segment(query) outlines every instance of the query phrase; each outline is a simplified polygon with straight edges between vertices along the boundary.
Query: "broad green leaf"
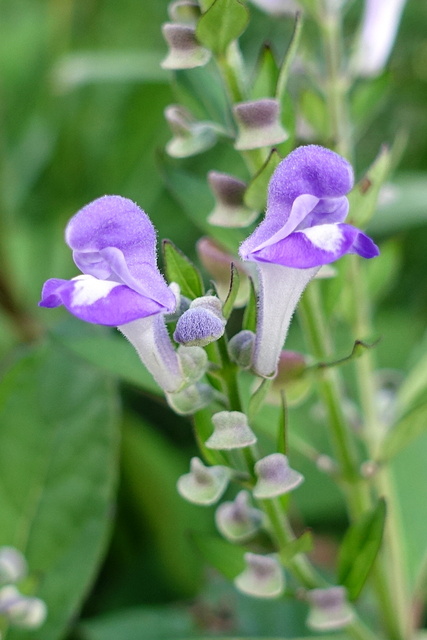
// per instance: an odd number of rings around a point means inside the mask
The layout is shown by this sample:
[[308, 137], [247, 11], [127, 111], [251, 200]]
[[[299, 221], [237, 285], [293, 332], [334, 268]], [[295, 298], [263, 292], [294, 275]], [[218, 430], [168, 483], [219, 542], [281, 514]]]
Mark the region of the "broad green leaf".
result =
[[215, 53], [220, 56], [224, 54], [228, 46], [232, 41], [237, 39], [246, 29], [249, 19], [249, 13], [246, 7], [238, 0], [215, 0], [208, 10], [202, 15], [198, 22], [196, 29], [196, 36], [200, 43]]
[[392, 152], [388, 147], [384, 146], [380, 151], [374, 162], [366, 173], [349, 194], [350, 210], [349, 222], [358, 226], [365, 227], [371, 219], [375, 212], [380, 191], [388, 177], [392, 166]]
[[203, 296], [204, 290], [203, 282], [200, 273], [192, 262], [169, 240], [164, 240], [162, 246], [163, 250], [164, 264], [168, 283], [175, 282], [180, 286], [180, 291], [183, 296], [193, 299]]
[[262, 167], [254, 176], [250, 182], [244, 194], [244, 203], [251, 209], [257, 211], [263, 211], [266, 205], [268, 184], [274, 171], [282, 159], [274, 148], [273, 149]]
[[381, 107], [387, 100], [391, 83], [390, 72], [386, 72], [374, 78], [370, 78], [364, 81], [359, 81], [351, 95], [350, 104], [350, 108], [354, 123], [358, 128], [365, 127], [375, 116], [378, 112], [378, 107]]
[[142, 537], [148, 523], [149, 528], [155, 539], [156, 552], [160, 554], [162, 570], [168, 581], [182, 594], [193, 595], [198, 587], [201, 576], [198, 559], [192, 548], [190, 536], [193, 530], [205, 529], [212, 516], [209, 512], [187, 502], [177, 494], [176, 483], [180, 475], [188, 472], [188, 460], [182, 455], [159, 434], [146, 424], [130, 415], [125, 416], [122, 441], [122, 465], [123, 489], [126, 493], [128, 503], [132, 506], [135, 521]]
[[244, 556], [246, 549], [237, 545], [232, 544], [219, 537], [199, 534], [192, 534], [192, 541], [196, 549], [207, 563], [215, 568], [228, 579], [232, 580], [240, 573], [244, 570], [245, 566]]
[[281, 104], [286, 91], [291, 65], [295, 58], [301, 37], [303, 24], [302, 13], [296, 13], [295, 22], [293, 34], [280, 69], [276, 90], [276, 97]]
[[[53, 335], [54, 339], [59, 342], [70, 352], [104, 372], [112, 375], [143, 390], [148, 393], [163, 397], [163, 392], [141, 362], [132, 345], [117, 332], [105, 331], [104, 327], [97, 327], [84, 323], [74, 323], [74, 318], [56, 329]], [[67, 327], [71, 327], [73, 322], [76, 328], [67, 332]]]
[[357, 599], [367, 579], [372, 568], [381, 545], [386, 515], [386, 505], [384, 499], [380, 499], [376, 507], [359, 521], [350, 526], [342, 542], [339, 554], [338, 565], [338, 582], [345, 586], [350, 600]]
[[251, 91], [251, 99], [254, 100], [260, 99], [274, 95], [275, 89], [277, 84], [278, 74], [279, 70], [271, 47], [268, 43], [265, 43], [262, 48], [260, 56], [257, 63], [257, 67], [255, 73], [255, 77]]
[[285, 548], [280, 551], [280, 556], [281, 560], [285, 565], [289, 563], [295, 556], [301, 553], [309, 553], [313, 548], [313, 537], [310, 531], [305, 531], [302, 535], [294, 540], [287, 544]]
[[150, 607], [136, 607], [106, 614], [84, 620], [78, 628], [85, 640], [169, 640], [183, 638], [195, 638], [196, 628], [195, 618], [192, 614], [190, 609], [176, 606], [155, 606]]
[[248, 330], [255, 332], [256, 331], [257, 315], [257, 297], [253, 280], [249, 277], [250, 287], [250, 293], [249, 300], [246, 307], [244, 314], [242, 326], [243, 329]]
[[231, 267], [230, 288], [226, 299], [223, 305], [222, 312], [225, 319], [229, 318], [233, 310], [234, 306], [239, 290], [240, 282], [240, 278], [239, 273], [235, 265], [232, 262]]
[[7, 640], [58, 640], [63, 637], [71, 620], [76, 614], [94, 578], [105, 548], [110, 527], [118, 460], [118, 415], [115, 389], [108, 377], [55, 345], [46, 344], [27, 353], [13, 365], [3, 378], [0, 390], [0, 465], [1, 469], [0, 492], [0, 544], [12, 545], [22, 550], [28, 561], [30, 571], [35, 580], [35, 594], [47, 602], [48, 618], [40, 631], [10, 630], [6, 635]]

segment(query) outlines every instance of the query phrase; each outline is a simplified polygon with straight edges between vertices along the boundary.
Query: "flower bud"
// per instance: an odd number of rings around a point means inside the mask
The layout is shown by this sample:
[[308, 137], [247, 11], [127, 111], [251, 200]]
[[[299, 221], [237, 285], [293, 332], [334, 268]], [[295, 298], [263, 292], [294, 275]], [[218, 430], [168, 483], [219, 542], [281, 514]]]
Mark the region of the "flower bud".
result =
[[173, 134], [173, 138], [166, 144], [166, 151], [171, 157], [182, 158], [196, 155], [210, 148], [216, 144], [217, 140], [217, 133], [221, 133], [221, 128], [213, 123], [197, 121], [187, 109], [179, 105], [170, 105], [165, 110], [164, 115]]
[[278, 144], [286, 140], [288, 136], [280, 122], [280, 106], [277, 100], [270, 98], [262, 98], [264, 99], [239, 103], [233, 107], [233, 111], [238, 128], [238, 134], [234, 147], [238, 150], [247, 150], [270, 146]]
[[192, 68], [205, 65], [209, 60], [211, 56], [210, 51], [200, 45], [197, 40], [194, 27], [186, 24], [168, 23], [162, 25], [162, 33], [169, 46], [169, 52], [167, 56], [160, 65], [166, 69], [175, 69], [175, 70]]
[[29, 629], [36, 629], [42, 625], [47, 615], [47, 608], [44, 601], [35, 597], [29, 597], [22, 595], [16, 587], [12, 586], [8, 586], [0, 589], [0, 612], [7, 617], [10, 624], [19, 627]]
[[177, 488], [180, 495], [190, 502], [200, 505], [211, 505], [218, 501], [227, 487], [231, 472], [227, 467], [219, 466], [206, 467], [199, 458], [195, 457], [191, 459], [190, 468], [190, 473], [183, 475], [178, 479]]
[[222, 315], [222, 306], [220, 300], [215, 296], [206, 296], [194, 299], [189, 308], [178, 320], [174, 334], [174, 340], [179, 343], [186, 346], [197, 346], [202, 347], [220, 338], [224, 333], [226, 322]]
[[324, 589], [315, 589], [308, 592], [307, 597], [311, 605], [307, 623], [310, 628], [316, 631], [327, 631], [340, 629], [348, 625], [353, 620], [353, 612], [346, 599], [346, 591], [344, 587], [338, 586]]
[[228, 350], [230, 359], [244, 369], [249, 368], [251, 365], [255, 342], [255, 336], [254, 332], [247, 330], [242, 330], [230, 339], [228, 346]]
[[254, 469], [258, 479], [253, 491], [254, 497], [258, 499], [266, 499], [273, 498], [286, 493], [294, 489], [302, 483], [304, 479], [300, 473], [290, 468], [287, 456], [280, 453], [274, 453], [263, 458], [256, 463]]
[[214, 432], [208, 439], [205, 444], [209, 449], [227, 450], [244, 448], [255, 443], [257, 439], [255, 435], [248, 425], [246, 414], [236, 411], [222, 411], [212, 415], [212, 421], [214, 425]]
[[208, 222], [213, 225], [225, 227], [245, 227], [249, 225], [256, 219], [258, 212], [249, 209], [244, 202], [244, 195], [247, 185], [242, 181], [228, 174], [215, 171], [208, 172], [208, 183], [215, 197], [216, 202], [213, 210], [208, 217]]
[[234, 306], [239, 307], [246, 305], [249, 295], [249, 281], [247, 272], [241, 261], [226, 251], [209, 237], [203, 237], [195, 244], [200, 261], [204, 267], [213, 278], [215, 283], [216, 290], [220, 299], [224, 302], [229, 292], [230, 282], [231, 263], [233, 263], [237, 269], [240, 277], [240, 286]]
[[15, 548], [11, 546], [2, 546], [0, 549], [0, 583], [13, 583], [23, 578], [27, 573], [27, 564], [23, 554]]
[[168, 6], [168, 11], [171, 21], [183, 24], [195, 25], [200, 15], [200, 9], [198, 4], [189, 0], [177, 0]]
[[190, 415], [210, 404], [213, 399], [213, 391], [210, 385], [198, 383], [188, 386], [180, 391], [173, 393], [166, 393], [166, 398], [169, 405], [178, 415]]
[[263, 519], [263, 513], [258, 509], [251, 507], [249, 503], [249, 493], [246, 491], [240, 491], [233, 502], [225, 502], [217, 508], [215, 516], [216, 525], [221, 534], [227, 539], [232, 542], [243, 542], [247, 540], [257, 533], [261, 526]]
[[250, 553], [246, 553], [244, 557], [247, 565], [246, 569], [234, 579], [234, 585], [242, 592], [248, 595], [260, 598], [276, 598], [283, 594], [284, 588], [284, 577], [282, 569], [278, 561], [272, 557]]
[[206, 352], [200, 347], [195, 346], [191, 347], [188, 347], [180, 345], [177, 350], [180, 362], [181, 368], [185, 377], [189, 383], [196, 383], [205, 373], [208, 366], [208, 358]]
[[312, 387], [312, 379], [307, 375], [302, 375], [308, 364], [308, 360], [303, 354], [293, 351], [283, 350], [280, 355], [278, 365], [277, 375], [273, 380], [267, 398], [268, 403], [281, 405], [281, 391], [285, 391], [287, 406], [294, 406], [300, 403], [306, 398]]

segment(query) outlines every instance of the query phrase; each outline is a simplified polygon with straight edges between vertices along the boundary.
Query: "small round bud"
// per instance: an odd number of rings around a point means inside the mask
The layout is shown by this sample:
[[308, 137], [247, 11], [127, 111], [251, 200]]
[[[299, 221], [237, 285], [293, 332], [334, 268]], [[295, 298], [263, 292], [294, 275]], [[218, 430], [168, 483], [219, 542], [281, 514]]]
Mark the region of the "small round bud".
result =
[[225, 502], [217, 508], [215, 516], [216, 525], [221, 534], [227, 539], [232, 542], [242, 542], [246, 541], [255, 535], [259, 530], [262, 524], [263, 518], [263, 513], [258, 509], [251, 507], [249, 503], [249, 493], [246, 491], [240, 491], [233, 502]]
[[217, 413], [212, 416], [212, 421], [214, 425], [214, 432], [208, 439], [205, 444], [209, 449], [227, 450], [244, 448], [255, 443], [257, 439], [255, 435], [248, 425], [246, 414], [236, 411], [223, 411]]
[[266, 400], [272, 404], [280, 405], [282, 401], [282, 391], [285, 391], [286, 402], [288, 406], [295, 406], [301, 403], [311, 391], [313, 383], [313, 379], [308, 375], [303, 375], [309, 363], [307, 357], [296, 351], [283, 350], [280, 354], [276, 376], [273, 380]]
[[353, 612], [346, 599], [346, 591], [344, 587], [337, 586], [324, 589], [315, 589], [308, 592], [307, 598], [311, 606], [307, 621], [307, 625], [312, 629], [316, 631], [327, 631], [340, 629], [348, 625], [353, 620]]
[[178, 479], [177, 488], [180, 495], [188, 501], [199, 505], [208, 506], [217, 502], [224, 492], [227, 487], [231, 472], [227, 467], [219, 466], [206, 467], [199, 458], [195, 457], [191, 459], [190, 468], [190, 473], [183, 475]]
[[180, 345], [177, 351], [179, 358], [182, 371], [188, 383], [196, 383], [205, 373], [208, 366], [208, 358], [206, 352], [201, 347], [193, 346], [191, 347]]
[[224, 333], [225, 325], [214, 313], [202, 308], [190, 308], [178, 320], [174, 334], [174, 340], [182, 345], [203, 347], [210, 343], [219, 339]]
[[233, 108], [234, 117], [238, 126], [238, 135], [234, 146], [238, 150], [247, 150], [270, 146], [278, 144], [286, 140], [288, 136], [280, 122], [280, 106], [277, 100], [269, 98], [262, 99], [253, 101], [238, 103]]
[[258, 212], [249, 209], [244, 202], [244, 195], [247, 185], [242, 181], [228, 174], [215, 171], [208, 172], [208, 183], [215, 197], [216, 202], [213, 210], [208, 217], [208, 222], [213, 225], [232, 228], [239, 227], [245, 227], [249, 225], [256, 219]]
[[7, 586], [0, 589], [0, 613], [6, 616], [10, 624], [18, 627], [30, 629], [35, 629], [41, 626], [46, 618], [47, 612], [46, 604], [41, 599], [34, 597], [29, 597], [22, 595], [16, 587], [12, 586]]
[[260, 598], [276, 598], [283, 594], [285, 583], [282, 569], [278, 561], [273, 557], [250, 553], [246, 553], [244, 557], [247, 565], [246, 569], [235, 578], [234, 582], [236, 587], [242, 592], [248, 595]]
[[169, 46], [169, 52], [167, 56], [160, 65], [166, 69], [187, 69], [205, 65], [209, 60], [212, 54], [208, 50], [200, 45], [196, 39], [195, 28], [191, 25], [172, 23], [167, 23], [162, 25], [162, 33]]
[[0, 583], [14, 583], [26, 576], [27, 572], [27, 563], [22, 553], [12, 546], [2, 546], [0, 549]]
[[263, 458], [255, 464], [255, 473], [258, 479], [253, 491], [254, 497], [258, 499], [269, 499], [289, 492], [297, 487], [303, 482], [304, 478], [300, 473], [292, 469], [289, 465], [287, 456], [280, 453], [274, 453]]
[[252, 331], [246, 330], [242, 330], [230, 339], [228, 346], [229, 355], [232, 361], [239, 365], [241, 367], [245, 369], [249, 368], [251, 365], [255, 342], [255, 335]]

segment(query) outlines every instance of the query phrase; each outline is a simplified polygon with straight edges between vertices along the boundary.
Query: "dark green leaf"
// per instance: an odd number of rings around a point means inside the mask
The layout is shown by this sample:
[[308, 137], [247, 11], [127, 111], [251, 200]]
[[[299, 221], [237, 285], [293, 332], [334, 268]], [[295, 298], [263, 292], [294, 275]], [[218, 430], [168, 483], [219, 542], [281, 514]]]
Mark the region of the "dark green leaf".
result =
[[0, 463], [1, 469], [0, 494], [0, 544], [13, 545], [22, 550], [28, 560], [30, 572], [35, 578], [35, 594], [47, 602], [48, 618], [41, 631], [11, 630], [7, 636], [8, 640], [56, 640], [63, 637], [70, 620], [76, 613], [94, 577], [104, 551], [110, 526], [118, 459], [118, 421], [116, 393], [108, 378], [57, 346], [44, 345], [20, 359], [3, 378], [0, 393], [0, 420], [1, 426]]
[[231, 265], [230, 288], [226, 299], [223, 305], [222, 312], [225, 319], [229, 318], [233, 310], [234, 306], [239, 290], [240, 282], [240, 278], [239, 273], [237, 269], [233, 263]]
[[207, 563], [211, 566], [215, 568], [228, 579], [232, 580], [244, 570], [245, 566], [244, 556], [246, 549], [237, 545], [232, 544], [218, 537], [202, 534], [192, 534], [192, 541], [196, 549]]
[[245, 6], [238, 0], [215, 0], [208, 10], [202, 16], [198, 22], [196, 30], [196, 35], [200, 43], [212, 51], [217, 55], [223, 55], [230, 43], [238, 38], [246, 29], [249, 19], [249, 13]]
[[263, 211], [266, 205], [268, 184], [274, 171], [280, 162], [281, 158], [275, 149], [273, 149], [262, 167], [255, 175], [250, 182], [244, 194], [244, 202], [249, 208], [255, 211]]
[[243, 329], [248, 330], [255, 332], [256, 331], [257, 315], [257, 297], [253, 280], [249, 277], [250, 287], [250, 294], [249, 298], [244, 314], [242, 326]]
[[168, 282], [176, 282], [180, 287], [181, 294], [191, 299], [203, 296], [204, 290], [202, 278], [199, 271], [191, 261], [169, 240], [164, 240], [162, 245], [165, 270]]
[[365, 227], [372, 217], [376, 209], [380, 190], [388, 177], [390, 172], [392, 160], [392, 154], [389, 148], [384, 145], [374, 162], [360, 181], [358, 182], [349, 195], [350, 211], [349, 222], [358, 226]]
[[347, 588], [349, 599], [354, 601], [358, 597], [367, 579], [372, 568], [381, 545], [384, 529], [386, 514], [386, 505], [384, 499], [380, 499], [376, 507], [359, 521], [350, 526], [342, 542], [338, 562], [338, 581]]

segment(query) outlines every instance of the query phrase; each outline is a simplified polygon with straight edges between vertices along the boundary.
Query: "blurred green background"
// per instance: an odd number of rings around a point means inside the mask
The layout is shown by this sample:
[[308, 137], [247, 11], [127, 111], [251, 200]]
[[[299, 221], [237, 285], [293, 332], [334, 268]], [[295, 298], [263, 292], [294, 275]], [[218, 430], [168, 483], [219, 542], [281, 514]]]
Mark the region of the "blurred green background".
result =
[[[167, 0], [0, 0], [0, 366], [3, 372], [50, 328], [63, 357], [59, 370], [71, 360], [113, 376], [114, 398], [120, 398], [122, 437], [122, 460], [117, 507], [113, 507], [114, 488], [108, 498], [110, 509], [103, 547], [96, 556], [107, 555], [97, 582], [93, 573], [80, 586], [76, 606], [84, 599], [83, 617], [93, 619], [71, 632], [76, 640], [188, 637], [195, 625], [204, 631], [224, 633], [238, 628], [242, 634], [283, 633], [283, 620], [287, 618], [286, 637], [305, 632], [298, 607], [288, 616], [285, 605], [277, 614], [269, 605], [249, 604], [214, 578], [203, 599], [191, 600], [191, 608], [172, 608], [166, 617], [155, 607], [195, 596], [201, 586], [201, 562], [188, 535], [189, 521], [195, 530], [213, 531], [211, 513], [185, 505], [175, 492], [175, 479], [187, 469], [188, 459], [195, 451], [189, 420], [175, 417], [148, 389], [149, 385], [127, 345], [108, 357], [110, 333], [84, 326], [61, 309], [52, 311], [36, 308], [42, 284], [49, 277], [69, 278], [77, 273], [63, 238], [64, 227], [70, 216], [86, 203], [103, 194], [119, 194], [133, 199], [151, 216], [161, 238], [168, 237], [193, 258], [195, 242], [206, 227], [205, 219], [212, 201], [207, 189], [190, 214], [176, 186], [171, 190], [165, 180], [163, 148], [170, 135], [163, 116], [164, 107], [179, 100], [189, 101], [192, 89], [200, 95], [198, 116], [212, 117], [223, 109], [220, 95], [215, 103], [200, 70], [180, 75], [177, 80], [158, 66], [167, 51], [159, 29], [167, 17]], [[370, 229], [385, 251], [385, 267], [372, 276], [377, 299], [376, 322], [383, 339], [378, 349], [382, 367], [404, 371], [420, 348], [427, 312], [426, 260], [427, 232], [427, 4], [409, 0], [387, 74], [378, 81], [375, 98], [369, 98], [373, 115], [362, 122], [357, 150], [357, 172], [361, 176], [383, 143], [392, 143], [398, 131], [408, 137], [394, 178], [397, 198], [383, 207]], [[314, 505], [309, 492], [302, 491], [298, 507], [300, 520], [327, 532], [344, 519], [341, 501], [331, 484], [326, 483]], [[253, 64], [264, 36], [282, 53], [293, 28], [290, 20], [274, 21], [253, 8], [253, 22], [241, 42], [245, 53]], [[202, 181], [208, 169], [245, 171], [233, 158], [225, 143], [201, 156], [171, 164]], [[348, 39], [360, 14], [361, 2], [349, 3]], [[291, 336], [291, 346], [302, 346], [297, 328]], [[57, 386], [54, 402], [60, 402], [64, 387]], [[324, 557], [335, 545], [326, 538]], [[235, 600], [235, 613], [230, 613], [229, 599]], [[120, 613], [133, 606], [132, 613]], [[109, 528], [113, 535], [107, 545]], [[43, 386], [42, 378], [33, 384]]]

